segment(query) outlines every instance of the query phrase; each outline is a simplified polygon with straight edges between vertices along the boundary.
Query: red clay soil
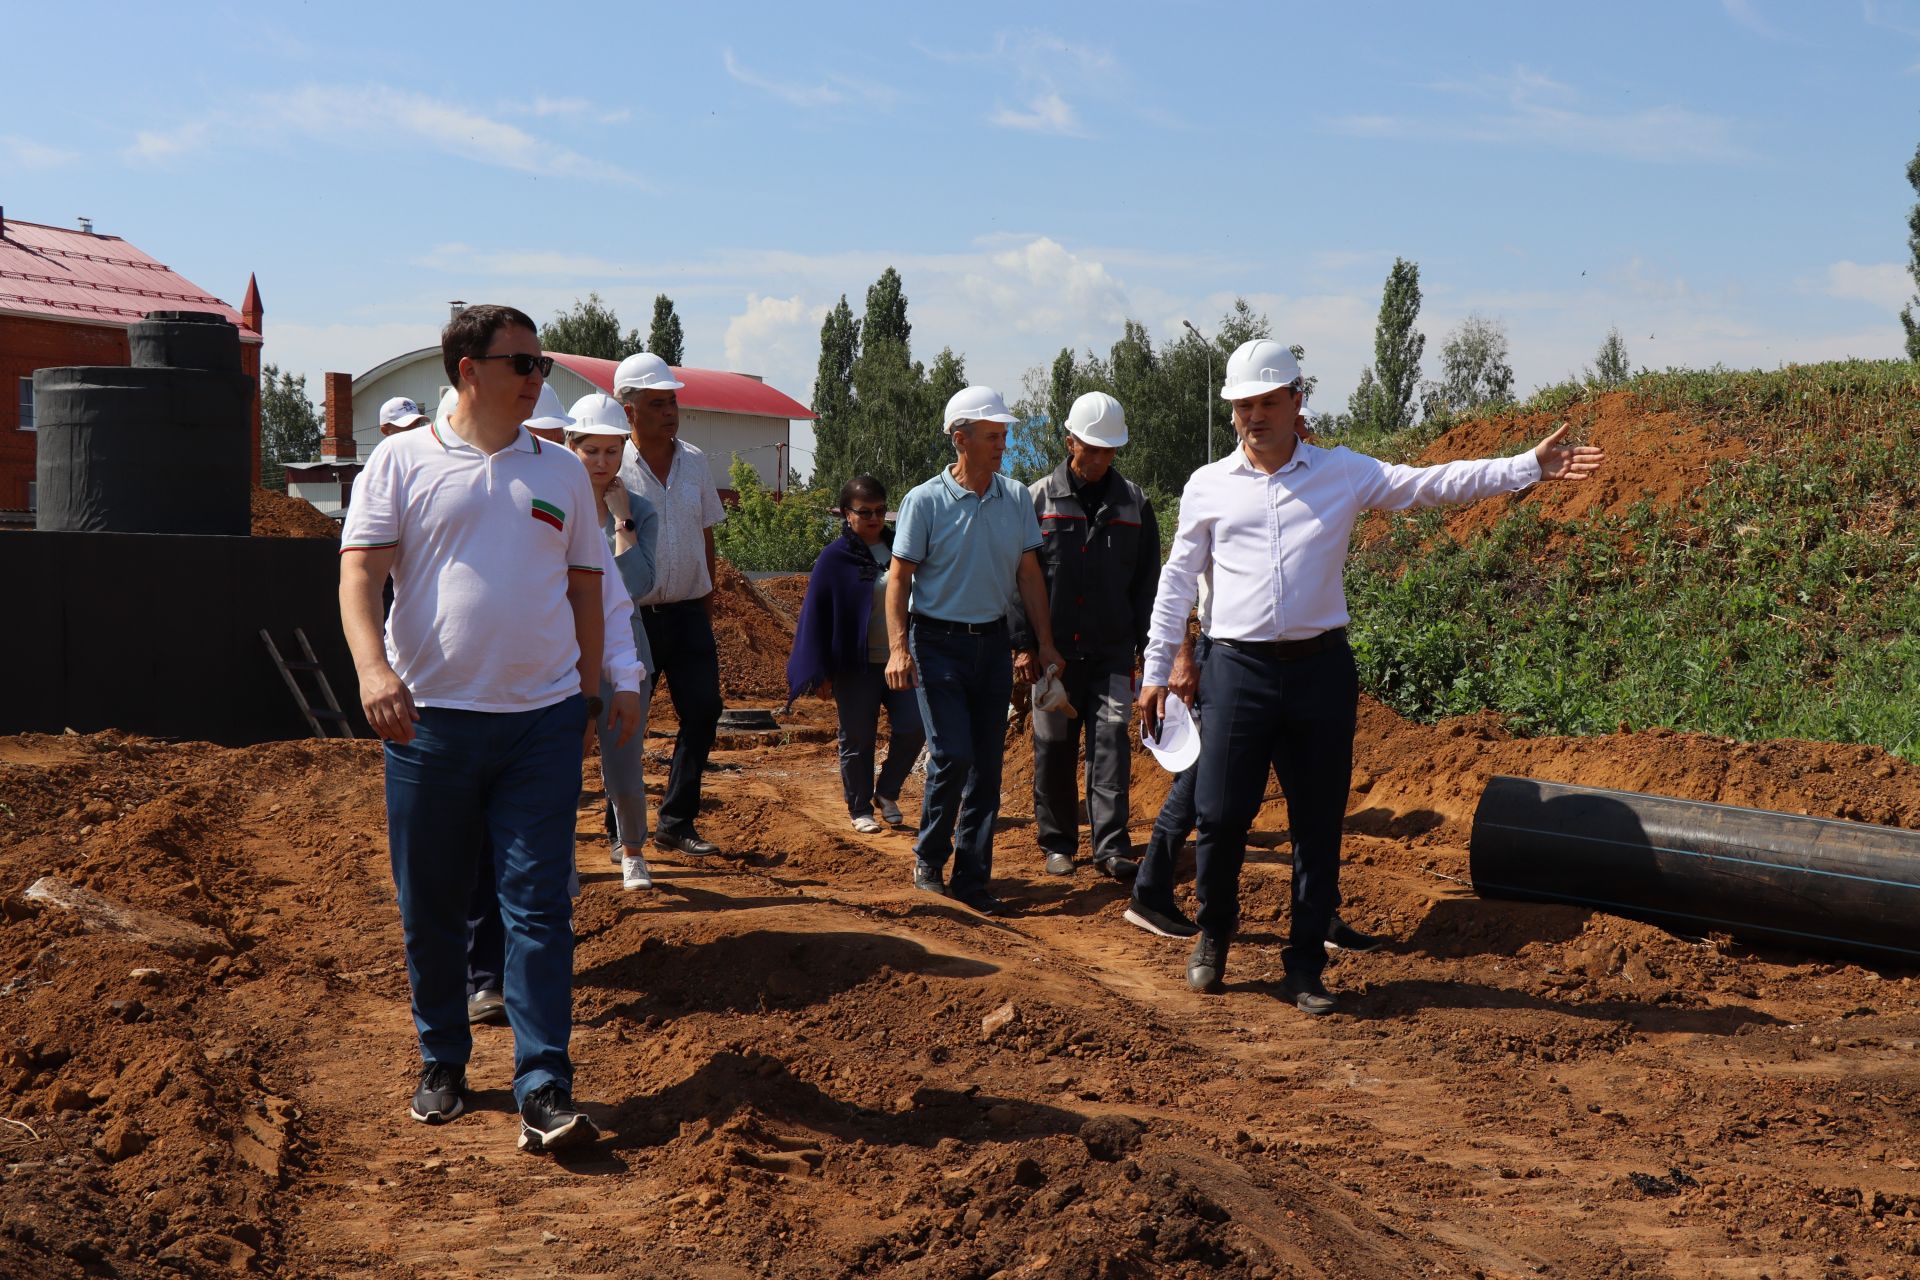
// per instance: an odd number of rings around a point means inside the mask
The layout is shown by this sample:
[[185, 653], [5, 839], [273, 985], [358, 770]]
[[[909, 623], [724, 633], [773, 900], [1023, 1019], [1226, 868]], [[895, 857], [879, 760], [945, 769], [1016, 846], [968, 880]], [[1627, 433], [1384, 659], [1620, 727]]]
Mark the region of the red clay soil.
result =
[[1470, 420], [1454, 427], [1431, 444], [1417, 460], [1421, 465], [1518, 453], [1566, 422], [1571, 442], [1599, 445], [1607, 452], [1607, 463], [1595, 479], [1582, 484], [1544, 485], [1512, 498], [1489, 500], [1449, 512], [1444, 525], [1455, 539], [1464, 541], [1488, 530], [1517, 503], [1528, 503], [1545, 519], [1558, 522], [1623, 515], [1644, 499], [1657, 510], [1690, 510], [1714, 462], [1744, 455], [1745, 444], [1676, 413], [1641, 411], [1629, 392], [1613, 392], [1565, 411]]
[[[1907, 825], [1920, 822], [1920, 770], [1870, 748], [1791, 742], [1743, 745], [1658, 731], [1590, 739], [1511, 739], [1491, 716], [1418, 727], [1369, 704], [1363, 713], [1343, 882], [1348, 920], [1396, 939], [1384, 953], [1337, 956], [1327, 975], [1343, 1011], [1312, 1021], [1277, 997], [1288, 876], [1282, 808], [1263, 810], [1246, 870], [1246, 920], [1223, 997], [1192, 996], [1179, 978], [1186, 947], [1131, 929], [1111, 881], [1043, 876], [1029, 823], [1031, 750], [1014, 743], [996, 866], [1019, 917], [996, 923], [910, 889], [910, 835], [851, 832], [826, 741], [718, 752], [700, 825], [727, 853], [704, 862], [659, 857], [655, 891], [623, 894], [603, 854], [597, 777], [582, 794], [575, 1037], [578, 1092], [607, 1135], [591, 1154], [560, 1164], [514, 1151], [509, 1030], [477, 1028], [470, 1115], [433, 1129], [405, 1118], [417, 1064], [384, 840], [379, 750], [373, 743], [295, 742], [239, 750], [102, 735], [0, 738], [0, 1276], [107, 1276], [1272, 1277], [1888, 1277], [1920, 1275], [1920, 997], [1909, 973], [1677, 935], [1582, 909], [1477, 901], [1466, 886], [1466, 826], [1482, 780], [1495, 770]], [[20, 893], [45, 874], [210, 932], [198, 954], [93, 931]], [[1142, 841], [1166, 779], [1138, 763], [1133, 830]], [[830, 723], [831, 708], [807, 702], [797, 718]]]
[[721, 673], [721, 685], [729, 706], [783, 704], [786, 696], [786, 664], [792, 647], [793, 617], [723, 557], [717, 563], [718, 576], [711, 614]]
[[340, 525], [303, 499], [256, 487], [252, 492], [251, 509], [252, 537], [289, 537], [338, 539]]

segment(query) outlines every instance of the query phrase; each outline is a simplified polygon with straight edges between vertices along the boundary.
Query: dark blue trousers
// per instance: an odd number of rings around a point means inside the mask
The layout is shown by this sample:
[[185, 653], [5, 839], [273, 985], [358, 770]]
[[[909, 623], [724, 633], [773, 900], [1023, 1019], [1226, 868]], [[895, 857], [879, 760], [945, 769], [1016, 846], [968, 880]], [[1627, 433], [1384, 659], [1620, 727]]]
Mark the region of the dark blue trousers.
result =
[[660, 804], [657, 829], [660, 833], [684, 836], [693, 831], [700, 801], [702, 776], [712, 749], [722, 707], [715, 642], [707, 606], [698, 600], [644, 607], [640, 610], [655, 664], [654, 685], [665, 675], [678, 724], [667, 785]]
[[[838, 760], [843, 789], [850, 817], [872, 816], [875, 795], [897, 803], [903, 783], [910, 772], [925, 741], [917, 695], [913, 690], [893, 690], [885, 684], [884, 664], [871, 662], [833, 675], [833, 693], [838, 714]], [[889, 718], [889, 740], [886, 758], [875, 781], [878, 719], [883, 705]]]
[[[1133, 889], [1133, 897], [1142, 904], [1165, 911], [1174, 908], [1175, 869], [1179, 851], [1194, 828], [1196, 820], [1194, 796], [1198, 772], [1197, 763], [1177, 775], [1151, 830], [1149, 841]], [[1195, 639], [1194, 660], [1203, 673], [1211, 642], [1203, 633]], [[1201, 696], [1197, 693], [1189, 710], [1204, 734]]]
[[1292, 662], [1265, 658], [1216, 641], [1200, 678], [1207, 712], [1195, 791], [1198, 830], [1197, 923], [1210, 938], [1231, 939], [1239, 920], [1239, 883], [1248, 831], [1260, 807], [1271, 767], [1286, 797], [1293, 854], [1291, 929], [1283, 960], [1287, 972], [1318, 974], [1325, 966], [1324, 938], [1339, 901], [1338, 881], [1342, 827], [1350, 783], [1358, 688], [1354, 658], [1345, 644]]
[[412, 743], [386, 743], [386, 793], [391, 861], [403, 924], [414, 1017], [423, 1060], [464, 1066], [472, 1049], [466, 1010], [470, 891], [481, 861], [491, 849], [494, 888], [505, 938], [503, 990], [515, 1041], [514, 1091], [517, 1103], [545, 1082], [557, 1082], [570, 1090], [573, 938], [569, 884], [586, 715], [584, 698], [576, 695], [550, 707], [518, 713], [485, 713], [422, 707]]
[[951, 855], [954, 864], [949, 886], [956, 895], [987, 888], [992, 872], [992, 843], [1001, 797], [1002, 766], [1012, 683], [1012, 658], [1009, 638], [1004, 628], [977, 635], [942, 632], [916, 623], [910, 632], [910, 649], [919, 678], [918, 693], [921, 717], [928, 736], [929, 758], [921, 824], [915, 844], [916, 859], [924, 865], [943, 869]]

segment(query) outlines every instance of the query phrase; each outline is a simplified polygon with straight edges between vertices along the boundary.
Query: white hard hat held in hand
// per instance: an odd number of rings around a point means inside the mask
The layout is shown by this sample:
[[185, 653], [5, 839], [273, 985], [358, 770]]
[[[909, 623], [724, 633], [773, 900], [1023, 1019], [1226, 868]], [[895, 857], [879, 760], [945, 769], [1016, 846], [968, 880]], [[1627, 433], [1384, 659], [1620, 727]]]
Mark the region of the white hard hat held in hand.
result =
[[964, 388], [950, 397], [943, 414], [943, 431], [950, 434], [958, 424], [981, 421], [1008, 423], [1016, 422], [1016, 417], [1007, 407], [1001, 394], [990, 387], [977, 385]]
[[1107, 393], [1095, 391], [1083, 394], [1074, 401], [1066, 421], [1066, 430], [1087, 444], [1104, 448], [1116, 448], [1127, 444], [1128, 434], [1123, 409], [1118, 401]]
[[1288, 347], [1272, 339], [1255, 339], [1242, 344], [1228, 359], [1221, 398], [1231, 401], [1253, 398], [1295, 384], [1302, 379], [1297, 358]]

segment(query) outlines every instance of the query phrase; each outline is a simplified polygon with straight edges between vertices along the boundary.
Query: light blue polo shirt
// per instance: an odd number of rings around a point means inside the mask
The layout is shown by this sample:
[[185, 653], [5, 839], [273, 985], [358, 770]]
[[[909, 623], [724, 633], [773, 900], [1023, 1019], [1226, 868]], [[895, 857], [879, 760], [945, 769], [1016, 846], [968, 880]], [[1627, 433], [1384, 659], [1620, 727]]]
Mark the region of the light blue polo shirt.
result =
[[1023, 553], [1037, 549], [1043, 542], [1031, 494], [1004, 474], [996, 473], [985, 493], [978, 496], [959, 484], [945, 467], [937, 475], [911, 490], [900, 505], [892, 551], [896, 558], [915, 563], [910, 602], [912, 612], [951, 622], [982, 624], [1004, 616], [1013, 597], [1019, 564]]

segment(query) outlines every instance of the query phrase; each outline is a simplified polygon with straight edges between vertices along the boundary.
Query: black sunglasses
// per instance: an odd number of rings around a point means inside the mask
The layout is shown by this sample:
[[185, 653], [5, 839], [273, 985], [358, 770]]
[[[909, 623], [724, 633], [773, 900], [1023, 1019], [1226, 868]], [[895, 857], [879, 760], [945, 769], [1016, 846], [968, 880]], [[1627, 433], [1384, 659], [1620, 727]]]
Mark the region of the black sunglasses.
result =
[[883, 518], [887, 512], [884, 507], [875, 508], [863, 507], [851, 507], [847, 509], [847, 515], [868, 518]]
[[512, 370], [518, 376], [527, 377], [537, 369], [543, 378], [550, 376], [554, 363], [554, 358], [550, 356], [534, 356], [522, 353], [474, 356], [470, 358], [481, 361], [490, 360], [506, 360], [512, 362]]

